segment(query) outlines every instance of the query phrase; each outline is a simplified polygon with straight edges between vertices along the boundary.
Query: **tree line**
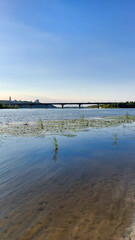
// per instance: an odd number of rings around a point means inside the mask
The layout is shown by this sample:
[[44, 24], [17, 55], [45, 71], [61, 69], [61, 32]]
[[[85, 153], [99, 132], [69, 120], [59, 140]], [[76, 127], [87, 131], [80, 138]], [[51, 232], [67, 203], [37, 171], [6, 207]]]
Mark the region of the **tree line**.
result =
[[[135, 102], [133, 101], [128, 101], [126, 102], [113, 103], [107, 104], [100, 104], [99, 107], [104, 108], [135, 108]], [[88, 106], [88, 108], [96, 108], [99, 106], [95, 105], [90, 105], [92, 106]]]
[[135, 108], [135, 102], [132, 101], [128, 102], [129, 101], [125, 102], [115, 103], [109, 104], [107, 104], [99, 105], [103, 108]]
[[0, 109], [17, 109], [19, 107], [17, 105], [13, 106], [14, 105], [9, 105], [7, 106], [2, 103], [0, 103]]

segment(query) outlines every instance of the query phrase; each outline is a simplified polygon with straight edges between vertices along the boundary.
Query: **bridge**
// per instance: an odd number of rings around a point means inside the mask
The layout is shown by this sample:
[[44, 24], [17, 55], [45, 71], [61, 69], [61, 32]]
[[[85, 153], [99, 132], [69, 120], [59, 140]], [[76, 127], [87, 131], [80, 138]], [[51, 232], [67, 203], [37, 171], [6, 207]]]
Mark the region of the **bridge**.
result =
[[82, 106], [83, 105], [97, 105], [97, 109], [98, 107], [99, 109], [100, 105], [105, 104], [111, 104], [115, 103], [115, 104], [119, 102], [52, 102], [48, 103], [50, 102], [44, 103], [36, 102], [20, 101], [0, 101], [2, 103], [7, 106], [11, 105], [11, 106], [15, 107], [16, 106], [19, 108], [31, 108], [35, 107], [40, 108], [50, 108], [54, 106], [61, 106], [62, 108], [63, 109], [65, 105], [69, 105], [73, 106], [77, 105], [80, 109]]
[[52, 105], [57, 106], [57, 105], [62, 107], [62, 109], [63, 109], [65, 105], [70, 105], [74, 106], [77, 105], [80, 109], [82, 105], [97, 105], [98, 109], [100, 105], [105, 104], [110, 104], [115, 103], [115, 104], [118, 102], [62, 102], [64, 103], [60, 102], [62, 103], [55, 102], [53, 103], [41, 103], [39, 104], [43, 104], [47, 106], [48, 108], [48, 105]]

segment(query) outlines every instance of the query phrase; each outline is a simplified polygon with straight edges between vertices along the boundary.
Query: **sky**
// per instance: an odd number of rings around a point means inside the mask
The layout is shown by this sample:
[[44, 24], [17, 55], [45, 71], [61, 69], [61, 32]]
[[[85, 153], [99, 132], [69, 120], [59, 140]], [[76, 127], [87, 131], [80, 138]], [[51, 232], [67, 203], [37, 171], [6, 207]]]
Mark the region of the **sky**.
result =
[[135, 101], [135, 0], [129, 0], [63, 0], [0, 0], [0, 99], [7, 99], [12, 95], [12, 99], [33, 100], [38, 99], [43, 102], [63, 101], [67, 102], [82, 101]]

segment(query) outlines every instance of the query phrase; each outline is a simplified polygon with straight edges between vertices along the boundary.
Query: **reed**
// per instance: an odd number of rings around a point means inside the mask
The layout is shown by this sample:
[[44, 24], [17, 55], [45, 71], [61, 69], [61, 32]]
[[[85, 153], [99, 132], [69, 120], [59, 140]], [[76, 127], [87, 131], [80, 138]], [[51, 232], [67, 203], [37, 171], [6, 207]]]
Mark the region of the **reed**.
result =
[[125, 115], [126, 122], [129, 122], [130, 120], [130, 116], [127, 112]]
[[43, 121], [40, 119], [38, 121], [38, 125], [40, 129], [44, 129]]
[[84, 114], [82, 114], [80, 118], [83, 122], [84, 120]]
[[58, 142], [56, 137], [53, 137], [53, 144], [55, 148], [56, 152], [58, 149]]

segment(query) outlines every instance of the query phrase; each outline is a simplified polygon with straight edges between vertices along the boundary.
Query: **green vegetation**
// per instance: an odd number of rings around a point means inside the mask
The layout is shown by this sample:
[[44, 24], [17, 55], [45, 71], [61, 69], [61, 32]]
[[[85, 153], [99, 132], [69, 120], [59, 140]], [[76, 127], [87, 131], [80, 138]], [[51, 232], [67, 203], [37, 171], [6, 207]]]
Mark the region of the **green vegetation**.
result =
[[99, 107], [95, 104], [88, 106], [88, 108], [97, 108]]
[[13, 106], [12, 104], [11, 106], [11, 104], [7, 106], [2, 103], [0, 103], [0, 109], [18, 109], [18, 105]]
[[80, 117], [80, 121], [83, 123], [85, 119], [84, 120], [84, 116], [83, 113]]
[[13, 109], [13, 105], [10, 104], [7, 108], [12, 109]]
[[18, 109], [18, 105], [15, 105], [15, 109]]
[[53, 137], [53, 144], [55, 148], [56, 152], [58, 149], [58, 143], [56, 137]]
[[38, 126], [40, 129], [44, 129], [43, 121], [40, 119], [38, 121]]
[[[108, 104], [100, 104], [99, 107], [104, 108], [135, 108], [135, 102], [132, 101], [128, 102], [129, 101], [125, 102], [116, 103]], [[97, 107], [97, 105], [93, 105], [95, 106], [90, 106], [87, 108]]]
[[4, 109], [7, 108], [4, 104], [0, 103], [0, 109]]
[[[82, 118], [80, 119], [60, 120], [46, 120], [44, 121], [40, 119], [40, 120], [33, 122], [29, 121], [31, 122], [24, 123], [26, 122], [18, 123], [13, 123], [1, 124], [0, 127], [0, 135], [4, 134], [13, 135], [27, 135], [36, 136], [43, 135], [41, 136], [56, 134], [58, 133], [63, 134], [72, 134], [77, 132], [89, 130], [89, 128], [106, 128], [113, 127], [121, 125], [130, 124], [134, 122], [135, 122], [135, 116], [132, 116], [127, 113], [123, 116], [111, 117], [106, 117], [98, 119], [97, 118], [89, 119]], [[54, 137], [53, 144], [58, 147], [57, 141]]]
[[127, 123], [131, 122], [130, 116], [127, 112], [125, 116], [127, 122], [129, 122]]

